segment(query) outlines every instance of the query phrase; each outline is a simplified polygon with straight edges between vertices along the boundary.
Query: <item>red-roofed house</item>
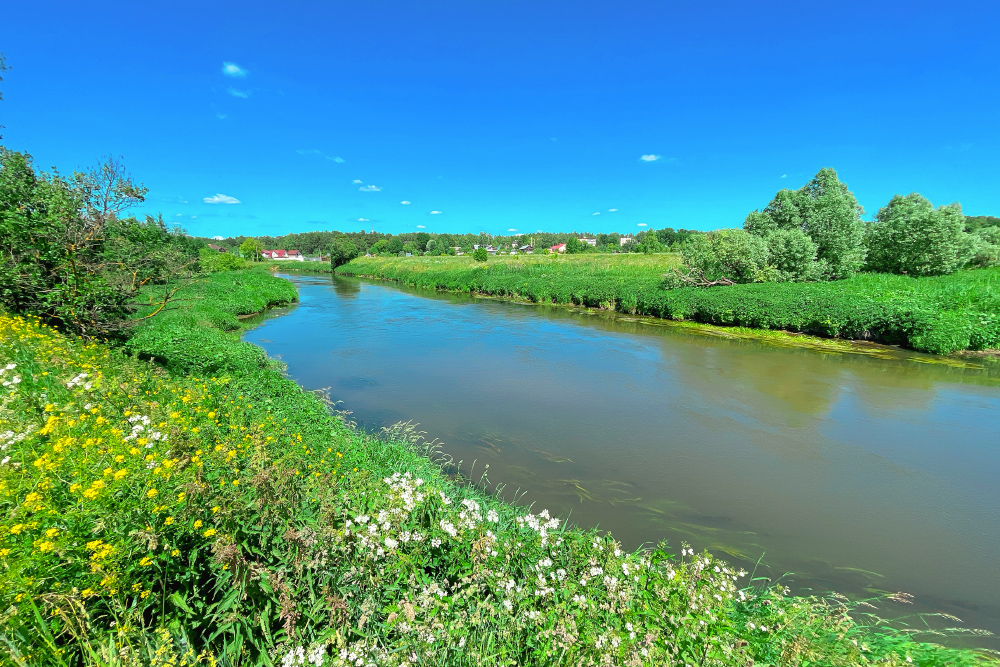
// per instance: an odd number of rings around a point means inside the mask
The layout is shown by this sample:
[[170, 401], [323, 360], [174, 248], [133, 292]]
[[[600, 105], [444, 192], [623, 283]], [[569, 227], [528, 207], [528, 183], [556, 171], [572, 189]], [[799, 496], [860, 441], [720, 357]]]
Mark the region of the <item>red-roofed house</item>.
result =
[[550, 247], [550, 252], [559, 253], [564, 253], [566, 250], [566, 246], [565, 242], [560, 244], [554, 245]]
[[274, 250], [264, 250], [261, 254], [266, 259], [281, 260], [304, 261], [304, 257], [299, 250], [286, 250], [276, 249]]

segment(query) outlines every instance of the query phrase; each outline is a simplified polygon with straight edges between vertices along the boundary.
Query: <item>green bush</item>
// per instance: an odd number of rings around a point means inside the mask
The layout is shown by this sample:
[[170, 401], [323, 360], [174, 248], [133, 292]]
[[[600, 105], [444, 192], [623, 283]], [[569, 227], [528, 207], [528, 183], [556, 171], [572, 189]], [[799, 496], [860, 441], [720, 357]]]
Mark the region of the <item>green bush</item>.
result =
[[487, 250], [483, 247], [478, 247], [473, 253], [473, 259], [478, 262], [486, 262], [488, 257]]

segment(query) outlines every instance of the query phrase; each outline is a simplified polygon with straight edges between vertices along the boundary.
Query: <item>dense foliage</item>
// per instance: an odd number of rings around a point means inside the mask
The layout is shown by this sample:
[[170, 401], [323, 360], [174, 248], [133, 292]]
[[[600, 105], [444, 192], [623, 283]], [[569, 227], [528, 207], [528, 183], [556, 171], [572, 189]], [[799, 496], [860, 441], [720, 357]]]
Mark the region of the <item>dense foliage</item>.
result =
[[[142, 324], [170, 372], [100, 345], [69, 339], [33, 319], [0, 315], [0, 373], [4, 382], [0, 476], [0, 560], [5, 576], [0, 592], [0, 648], [17, 665], [271, 665], [430, 665], [668, 664], [995, 665], [987, 655], [920, 643], [911, 631], [898, 631], [837, 599], [790, 597], [782, 587], [753, 587], [723, 563], [684, 546], [625, 552], [608, 535], [571, 529], [545, 512], [534, 514], [447, 478], [403, 429], [377, 437], [356, 432], [319, 399], [281, 376], [259, 350], [207, 325], [213, 321], [228, 323], [287, 289], [264, 273], [222, 274], [189, 286], [200, 314], [176, 312], [173, 320], [154, 318]], [[222, 357], [176, 335], [179, 327], [210, 330], [230, 349]]]
[[573, 304], [672, 319], [685, 319], [712, 324], [786, 330], [825, 336], [871, 340], [941, 354], [968, 349], [976, 350], [1000, 348], [1000, 268], [971, 270], [947, 276], [919, 278], [886, 274], [859, 274], [847, 280], [809, 283], [759, 283], [706, 289], [690, 287], [664, 289], [664, 281], [673, 286], [669, 269], [675, 260], [669, 255], [653, 255], [643, 264], [628, 256], [603, 258], [599, 256], [553, 257], [546, 260], [513, 259], [480, 268], [464, 258], [436, 258], [406, 259], [360, 258], [338, 269], [338, 273], [376, 277], [434, 289], [467, 291], [539, 302]]
[[14, 312], [34, 313], [68, 331], [90, 336], [109, 335], [118, 332], [135, 310], [134, 295], [143, 288], [192, 271], [201, 243], [181, 233], [168, 231], [161, 218], [119, 218], [121, 212], [144, 197], [145, 189], [131, 181], [115, 160], [108, 160], [89, 173], [78, 173], [67, 179], [56, 173], [36, 172], [28, 155], [0, 148], [0, 305]]

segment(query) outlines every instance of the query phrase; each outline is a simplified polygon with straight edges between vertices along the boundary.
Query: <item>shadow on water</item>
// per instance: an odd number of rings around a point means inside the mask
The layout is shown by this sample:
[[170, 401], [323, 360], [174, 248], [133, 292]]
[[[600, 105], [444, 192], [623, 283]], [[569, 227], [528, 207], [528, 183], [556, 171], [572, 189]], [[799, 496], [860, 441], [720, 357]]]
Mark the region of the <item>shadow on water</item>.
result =
[[719, 331], [588, 310], [526, 304], [403, 288], [348, 278], [296, 276], [301, 303], [266, 320], [245, 337], [286, 362], [289, 374], [307, 388], [325, 387], [368, 430], [399, 421], [415, 421], [468, 471], [473, 461], [511, 498], [517, 488], [526, 493], [521, 501], [570, 516], [575, 523], [609, 529], [628, 548], [665, 539], [679, 551], [681, 542], [709, 549], [750, 569], [764, 556], [760, 572], [789, 581], [797, 590], [840, 591], [858, 595], [901, 590], [917, 595], [917, 606], [888, 610], [887, 615], [943, 610], [987, 630], [1000, 631], [1000, 531], [1000, 446], [1000, 366], [979, 369], [902, 350], [868, 345], [802, 349], [784, 339], [760, 340]]

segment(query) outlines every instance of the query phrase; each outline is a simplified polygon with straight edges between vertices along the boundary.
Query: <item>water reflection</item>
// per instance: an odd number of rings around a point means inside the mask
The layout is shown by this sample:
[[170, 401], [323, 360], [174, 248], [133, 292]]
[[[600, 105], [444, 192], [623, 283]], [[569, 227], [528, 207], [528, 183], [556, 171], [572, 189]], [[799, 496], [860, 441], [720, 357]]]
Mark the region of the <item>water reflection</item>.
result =
[[302, 305], [246, 335], [286, 363], [290, 375], [308, 388], [327, 387], [360, 424], [373, 427], [413, 419], [468, 468], [490, 466], [490, 480], [504, 484], [509, 498], [517, 488], [526, 491], [524, 501], [569, 515], [581, 525], [608, 528], [628, 547], [664, 539], [677, 546], [683, 540], [753, 564], [763, 555], [772, 575], [794, 572], [794, 583], [822, 590], [905, 590], [917, 595], [923, 609], [944, 609], [992, 630], [1000, 630], [1000, 570], [993, 555], [999, 550], [1000, 493], [994, 481], [1000, 469], [1000, 383], [992, 373], [916, 362], [921, 356], [879, 348], [878, 357], [814, 351], [692, 333], [690, 329], [599, 313], [406, 290], [348, 279], [296, 277]]

